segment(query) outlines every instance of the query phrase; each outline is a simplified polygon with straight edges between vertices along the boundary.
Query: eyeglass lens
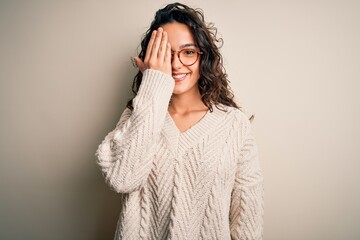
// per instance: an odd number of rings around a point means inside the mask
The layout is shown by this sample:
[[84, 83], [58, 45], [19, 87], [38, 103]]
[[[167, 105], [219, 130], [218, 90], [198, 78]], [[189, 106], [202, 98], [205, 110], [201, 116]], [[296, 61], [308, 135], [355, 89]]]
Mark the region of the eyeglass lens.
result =
[[178, 56], [180, 61], [183, 65], [187, 65], [188, 66], [193, 64], [197, 61], [199, 54], [195, 49], [182, 49], [182, 50], [178, 52]]

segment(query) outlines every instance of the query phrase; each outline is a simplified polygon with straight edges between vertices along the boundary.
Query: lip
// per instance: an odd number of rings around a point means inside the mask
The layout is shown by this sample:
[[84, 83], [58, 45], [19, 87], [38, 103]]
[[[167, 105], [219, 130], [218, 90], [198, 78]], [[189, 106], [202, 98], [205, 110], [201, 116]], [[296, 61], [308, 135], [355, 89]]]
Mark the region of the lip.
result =
[[173, 74], [172, 75], [172, 76], [177, 75], [186, 74], [181, 78], [174, 78], [173, 76], [173, 80], [174, 79], [176, 83], [183, 81], [190, 73], [175, 73]]

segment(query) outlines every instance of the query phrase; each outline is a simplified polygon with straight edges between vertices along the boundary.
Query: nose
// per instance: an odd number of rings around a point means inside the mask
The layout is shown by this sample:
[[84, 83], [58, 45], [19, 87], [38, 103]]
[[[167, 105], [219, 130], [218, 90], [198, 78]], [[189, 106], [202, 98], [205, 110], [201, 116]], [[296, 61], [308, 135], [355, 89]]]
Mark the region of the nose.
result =
[[171, 65], [172, 63], [172, 68], [175, 69], [180, 69], [183, 65], [180, 61], [180, 60], [177, 54], [175, 52], [172, 57], [172, 58], [171, 62], [172, 61]]

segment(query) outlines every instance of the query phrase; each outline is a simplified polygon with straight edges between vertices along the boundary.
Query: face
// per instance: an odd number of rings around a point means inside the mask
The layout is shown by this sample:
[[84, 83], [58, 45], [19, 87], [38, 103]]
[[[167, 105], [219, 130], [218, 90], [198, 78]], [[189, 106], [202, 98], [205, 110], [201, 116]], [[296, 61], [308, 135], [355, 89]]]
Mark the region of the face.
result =
[[[172, 75], [175, 81], [175, 86], [173, 94], [198, 93], [199, 89], [198, 90], [197, 82], [200, 77], [200, 56], [194, 64], [190, 66], [186, 66], [181, 63], [176, 53], [174, 52], [172, 62]], [[169, 42], [171, 46], [172, 51], [179, 51], [183, 49], [196, 50], [200, 50], [196, 47], [196, 43], [192, 34], [190, 30], [187, 25], [176, 22], [172, 22], [174, 23], [169, 23], [162, 26], [167, 33]]]

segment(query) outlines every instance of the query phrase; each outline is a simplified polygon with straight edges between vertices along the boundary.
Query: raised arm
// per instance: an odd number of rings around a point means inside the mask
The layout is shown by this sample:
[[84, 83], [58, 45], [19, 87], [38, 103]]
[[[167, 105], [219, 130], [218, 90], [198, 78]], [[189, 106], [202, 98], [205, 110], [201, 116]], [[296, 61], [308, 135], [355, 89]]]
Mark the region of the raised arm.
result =
[[263, 178], [259, 164], [257, 145], [251, 128], [250, 122], [245, 118], [241, 128], [240, 139], [243, 139], [240, 144], [240, 155], [238, 160], [235, 181], [232, 193], [230, 212], [230, 220], [231, 240], [260, 240], [263, 236], [263, 216], [264, 212], [263, 185]]
[[159, 137], [165, 118], [168, 109], [168, 105], [175, 85], [174, 80], [171, 75], [171, 47], [166, 34], [161, 27], [157, 31], [153, 31], [147, 47], [144, 62], [139, 57], [135, 58], [137, 65], [143, 74], [142, 81], [136, 96], [133, 100], [133, 112], [126, 108], [123, 113], [119, 122], [114, 130], [107, 135], [96, 151], [97, 161], [105, 178], [108, 183], [115, 191], [125, 193], [134, 191], [138, 189], [146, 182], [151, 170], [154, 156], [156, 153], [156, 143]]
[[97, 162], [108, 184], [117, 192], [130, 192], [138, 189], [145, 183], [152, 167], [152, 162], [155, 152], [156, 143], [163, 125], [167, 111], [168, 104], [170, 99], [174, 84], [172, 77], [159, 71], [149, 69], [144, 71], [143, 79], [137, 95], [133, 101], [134, 110], [132, 111], [126, 107], [115, 129], [108, 134], [99, 146], [96, 152]]

